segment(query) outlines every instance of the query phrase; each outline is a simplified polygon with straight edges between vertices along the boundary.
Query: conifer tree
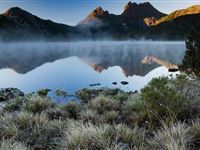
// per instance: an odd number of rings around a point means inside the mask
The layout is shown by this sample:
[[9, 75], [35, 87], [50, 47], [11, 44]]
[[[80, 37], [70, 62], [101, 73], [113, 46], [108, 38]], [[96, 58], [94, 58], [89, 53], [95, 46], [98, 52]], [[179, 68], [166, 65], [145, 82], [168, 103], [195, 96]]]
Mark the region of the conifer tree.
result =
[[200, 76], [200, 32], [197, 32], [193, 30], [194, 31], [191, 31], [187, 38], [186, 43], [186, 49], [184, 58], [181, 65], [179, 66], [180, 70], [185, 72], [191, 75]]

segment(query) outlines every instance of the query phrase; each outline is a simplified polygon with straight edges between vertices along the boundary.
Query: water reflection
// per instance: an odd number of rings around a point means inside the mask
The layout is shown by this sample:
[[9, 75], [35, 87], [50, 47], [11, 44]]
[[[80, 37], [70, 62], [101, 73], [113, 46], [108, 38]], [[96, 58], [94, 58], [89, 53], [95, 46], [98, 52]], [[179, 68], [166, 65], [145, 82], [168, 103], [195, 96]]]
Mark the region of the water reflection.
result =
[[[61, 88], [71, 92], [84, 87], [89, 87], [89, 84], [101, 83], [101, 86], [110, 87], [117, 87], [126, 90], [138, 90], [148, 83], [153, 77], [157, 77], [163, 75], [169, 75], [168, 68], [162, 67], [155, 63], [147, 64], [140, 63], [147, 56], [151, 56], [176, 64], [180, 63], [184, 54], [185, 44], [182, 42], [135, 42], [128, 41], [124, 42], [110, 42], [85, 42], [63, 43], [20, 43], [0, 44], [0, 87], [16, 87], [26, 92], [34, 91], [45, 87], [53, 89]], [[129, 85], [121, 85], [120, 81], [128, 81]], [[119, 84], [113, 86], [112, 82], [118, 82]]]

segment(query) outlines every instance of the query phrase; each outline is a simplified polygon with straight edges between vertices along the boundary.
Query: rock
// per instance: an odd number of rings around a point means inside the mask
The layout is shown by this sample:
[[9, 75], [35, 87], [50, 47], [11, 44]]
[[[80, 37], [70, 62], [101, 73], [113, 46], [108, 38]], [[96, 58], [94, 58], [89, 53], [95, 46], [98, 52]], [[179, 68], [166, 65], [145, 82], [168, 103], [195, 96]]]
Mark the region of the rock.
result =
[[113, 85], [117, 85], [117, 82], [112, 82]]
[[118, 145], [120, 148], [120, 150], [126, 150], [130, 149], [129, 144], [127, 143], [119, 142]]
[[94, 84], [89, 84], [89, 86], [100, 86], [101, 84], [102, 83], [98, 83]]
[[171, 72], [176, 72], [180, 70], [177, 68], [169, 68], [168, 71]]
[[126, 81], [121, 81], [122, 86], [123, 85], [126, 85], [130, 83]]
[[9, 101], [7, 100], [13, 99], [17, 97], [23, 97], [24, 95], [25, 94], [18, 89], [16, 88], [2, 88], [4, 89], [0, 89], [0, 102]]

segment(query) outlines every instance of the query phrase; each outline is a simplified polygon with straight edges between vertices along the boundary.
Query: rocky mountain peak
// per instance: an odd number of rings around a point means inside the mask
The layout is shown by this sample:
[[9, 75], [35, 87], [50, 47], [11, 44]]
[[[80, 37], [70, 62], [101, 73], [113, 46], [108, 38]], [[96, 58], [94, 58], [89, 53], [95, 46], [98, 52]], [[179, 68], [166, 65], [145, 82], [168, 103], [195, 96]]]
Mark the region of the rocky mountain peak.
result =
[[102, 25], [102, 23], [101, 19], [107, 17], [109, 15], [110, 15], [108, 11], [104, 11], [101, 7], [98, 7], [90, 13], [87, 17], [80, 22], [79, 23], [78, 25], [90, 25], [94, 26], [92, 25], [98, 25], [98, 27], [101, 23]]
[[132, 3], [131, 1], [127, 3], [124, 8], [124, 13], [123, 11], [122, 15], [129, 18], [140, 18], [144, 19], [146, 17], [152, 17], [159, 18], [163, 16], [164, 16], [164, 14], [160, 12], [152, 6], [149, 2], [141, 3], [138, 4], [134, 2]]
[[94, 17], [99, 17], [108, 15], [110, 13], [108, 11], [104, 11], [101, 7], [97, 7], [94, 11], [91, 12], [89, 16]]
[[141, 8], [142, 9], [143, 8], [144, 9], [153, 7], [149, 2], [141, 3], [138, 4], [134, 2], [132, 3], [131, 1], [127, 3], [124, 8], [124, 11], [131, 11], [132, 9], [136, 9]]
[[32, 15], [30, 13], [18, 7], [13, 7], [7, 10], [7, 11], [2, 14], [5, 16], [11, 16], [9, 17], [13, 16], [11, 17], [18, 16], [23, 16]]

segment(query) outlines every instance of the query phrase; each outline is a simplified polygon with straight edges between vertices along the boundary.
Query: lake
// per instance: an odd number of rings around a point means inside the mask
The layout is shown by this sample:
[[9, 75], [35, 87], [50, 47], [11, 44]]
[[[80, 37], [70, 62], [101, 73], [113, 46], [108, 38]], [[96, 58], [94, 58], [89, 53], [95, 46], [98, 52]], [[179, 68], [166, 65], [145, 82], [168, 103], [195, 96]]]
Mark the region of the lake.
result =
[[[145, 86], [152, 78], [162, 76], [168, 76], [172, 74], [177, 74], [178, 72], [174, 73], [168, 72], [168, 69], [160, 64], [151, 60], [145, 63], [142, 62], [146, 56], [155, 58], [175, 64], [180, 64], [184, 56], [185, 46], [185, 42], [139, 41], [82, 41], [84, 42], [48, 43], [43, 42], [31, 43], [1, 43], [0, 48], [0, 88], [15, 87], [27, 93], [30, 92], [36, 91], [43, 88], [49, 88], [53, 90], [62, 89], [67, 91], [72, 94], [77, 90], [84, 88], [99, 88], [103, 87], [114, 88], [120, 88], [126, 91], [132, 91], [139, 90]], [[130, 83], [126, 85], [121, 84], [122, 80]], [[90, 86], [93, 84], [98, 84], [95, 86]], [[118, 83], [115, 85], [112, 83], [114, 82]]]

